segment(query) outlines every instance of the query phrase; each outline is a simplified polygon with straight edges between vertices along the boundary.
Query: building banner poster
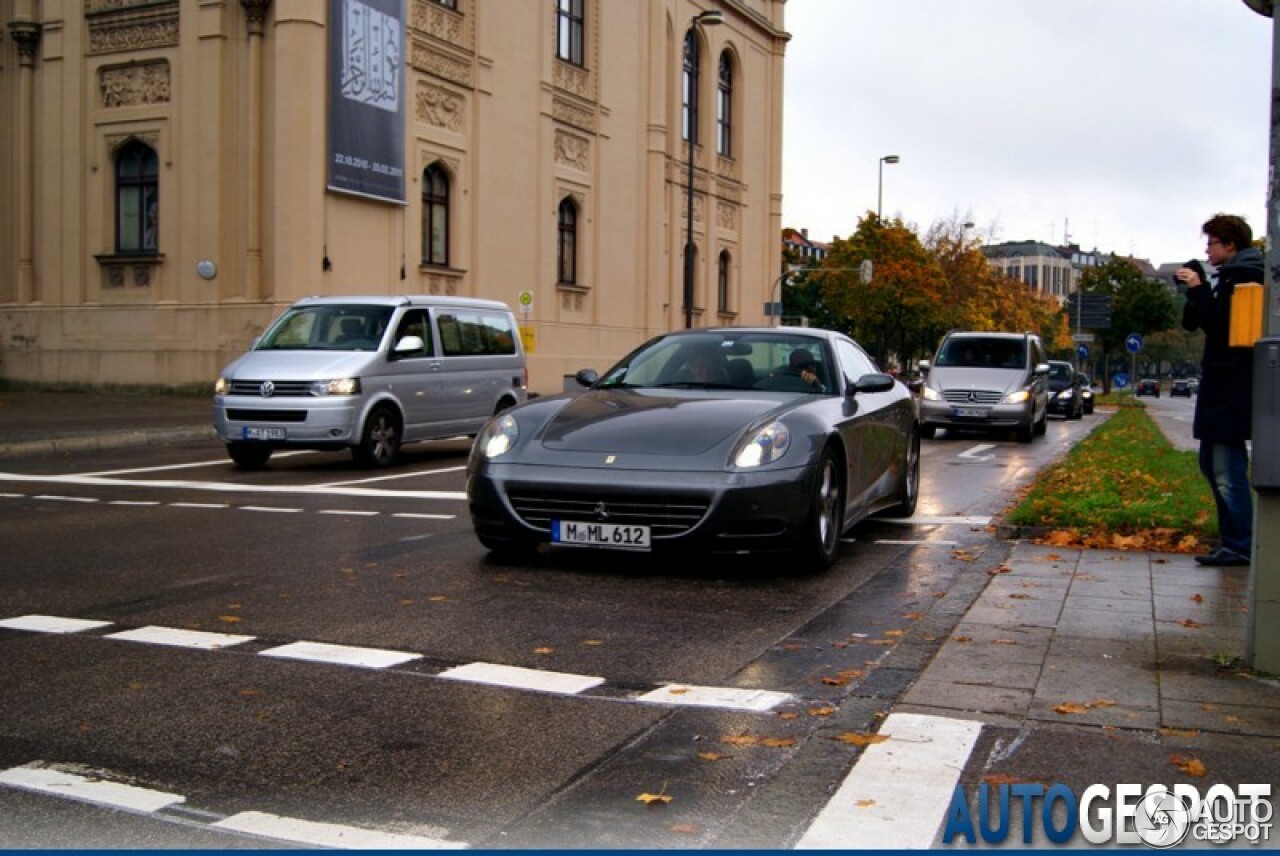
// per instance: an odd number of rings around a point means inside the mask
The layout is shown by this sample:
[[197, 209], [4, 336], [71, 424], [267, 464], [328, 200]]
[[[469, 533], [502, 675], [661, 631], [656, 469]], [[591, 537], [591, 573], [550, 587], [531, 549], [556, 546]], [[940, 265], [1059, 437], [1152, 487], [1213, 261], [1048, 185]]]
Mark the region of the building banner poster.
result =
[[405, 33], [404, 0], [329, 0], [329, 154], [328, 189], [399, 203], [405, 203], [404, 167], [405, 135], [404, 61]]

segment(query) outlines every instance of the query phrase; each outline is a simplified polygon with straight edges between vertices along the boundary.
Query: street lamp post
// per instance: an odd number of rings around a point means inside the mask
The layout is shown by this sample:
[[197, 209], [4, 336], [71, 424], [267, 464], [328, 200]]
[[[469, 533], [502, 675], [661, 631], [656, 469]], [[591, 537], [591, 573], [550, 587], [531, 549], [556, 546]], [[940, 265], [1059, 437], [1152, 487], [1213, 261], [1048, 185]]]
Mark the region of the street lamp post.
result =
[[[695, 54], [687, 59], [688, 64], [687, 119], [687, 142], [688, 146], [686, 199], [687, 205], [687, 222], [683, 277], [683, 295], [685, 328], [690, 329], [693, 325], [694, 284], [694, 197], [695, 153], [698, 135], [698, 118], [697, 99], [700, 74], [700, 58]], [[686, 52], [696, 51], [696, 30], [699, 25], [717, 25], [724, 22], [724, 12], [717, 10], [708, 10], [694, 16], [691, 20], [686, 40], [695, 40], [693, 44], [686, 44]]]
[[896, 155], [889, 155], [880, 157], [879, 162], [878, 196], [877, 205], [877, 220], [881, 220], [882, 200], [883, 174], [883, 166], [885, 163], [896, 164], [900, 162], [900, 157]]

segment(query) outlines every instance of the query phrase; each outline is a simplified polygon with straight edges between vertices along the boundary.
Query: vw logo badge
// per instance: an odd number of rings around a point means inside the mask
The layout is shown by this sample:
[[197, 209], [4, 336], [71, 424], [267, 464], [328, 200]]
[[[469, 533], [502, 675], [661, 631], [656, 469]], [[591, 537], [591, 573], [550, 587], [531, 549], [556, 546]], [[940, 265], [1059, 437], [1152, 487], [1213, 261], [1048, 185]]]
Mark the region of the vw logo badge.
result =
[[259, 392], [262, 397], [267, 398], [272, 397], [275, 389], [272, 381], [268, 380], [263, 382], [260, 386]]

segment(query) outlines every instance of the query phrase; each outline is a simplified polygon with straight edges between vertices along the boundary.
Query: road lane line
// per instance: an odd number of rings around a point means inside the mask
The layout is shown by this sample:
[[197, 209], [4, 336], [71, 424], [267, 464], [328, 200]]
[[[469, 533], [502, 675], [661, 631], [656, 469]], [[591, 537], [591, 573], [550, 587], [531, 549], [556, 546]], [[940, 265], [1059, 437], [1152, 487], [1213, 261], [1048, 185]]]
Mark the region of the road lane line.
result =
[[272, 513], [302, 513], [304, 509], [297, 507], [285, 507], [265, 506], [247, 505], [245, 506], [239, 506], [239, 510]]
[[181, 508], [210, 509], [223, 509], [230, 508], [230, 505], [226, 503], [208, 503], [186, 502], [174, 502], [169, 503], [170, 507]]
[[152, 507], [162, 504], [158, 501], [126, 500], [112, 500], [108, 501], [108, 505], [127, 506]]
[[0, 472], [0, 482], [23, 482], [102, 487], [116, 487], [125, 486], [161, 489], [176, 489], [231, 493], [318, 495], [337, 495], [370, 498], [432, 499], [464, 502], [467, 498], [465, 491], [407, 490], [381, 490], [376, 488], [256, 485], [198, 481], [130, 479], [105, 478], [98, 476], [66, 475], [29, 475]]
[[74, 633], [110, 626], [112, 622], [83, 619], [78, 619], [32, 614], [0, 620], [0, 627], [23, 631], [59, 634]]
[[605, 683], [605, 678], [479, 662], [475, 662], [440, 672], [437, 677], [445, 679], [517, 689], [525, 689], [560, 694], [574, 695]]
[[238, 832], [271, 839], [305, 844], [310, 846], [344, 849], [375, 849], [398, 850], [437, 849], [466, 849], [468, 845], [461, 842], [451, 842], [440, 839], [386, 832], [330, 823], [310, 821], [254, 811], [240, 813], [209, 824], [212, 828]]
[[147, 626], [104, 636], [109, 639], [202, 650], [215, 650], [245, 643], [253, 640], [255, 636], [227, 634], [213, 632], [188, 630], [155, 626]]
[[93, 497], [84, 497], [42, 494], [32, 497], [37, 500], [89, 503], [96, 503], [100, 499]]
[[300, 641], [261, 651], [260, 656], [380, 669], [387, 668], [422, 658], [420, 654], [380, 649], [366, 648]]
[[705, 707], [766, 712], [792, 699], [791, 694], [766, 690], [670, 684], [637, 697], [638, 701], [663, 705]]
[[47, 794], [82, 802], [118, 808], [130, 811], [151, 813], [185, 801], [183, 796], [150, 789], [92, 778], [42, 766], [29, 765], [0, 771], [0, 785]]
[[828, 804], [823, 808], [796, 845], [795, 849], [886, 850], [930, 849], [961, 774], [982, 729], [981, 723], [919, 714], [891, 713], [883, 722], [878, 733], [888, 739], [868, 746]]
[[463, 471], [467, 468], [464, 464], [459, 466], [423, 471], [407, 472], [327, 483], [315, 486], [321, 488], [338, 487], [403, 479], [444, 474]]
[[322, 515], [359, 516], [377, 516], [382, 512], [374, 511], [361, 510], [339, 509], [325, 509], [315, 512]]

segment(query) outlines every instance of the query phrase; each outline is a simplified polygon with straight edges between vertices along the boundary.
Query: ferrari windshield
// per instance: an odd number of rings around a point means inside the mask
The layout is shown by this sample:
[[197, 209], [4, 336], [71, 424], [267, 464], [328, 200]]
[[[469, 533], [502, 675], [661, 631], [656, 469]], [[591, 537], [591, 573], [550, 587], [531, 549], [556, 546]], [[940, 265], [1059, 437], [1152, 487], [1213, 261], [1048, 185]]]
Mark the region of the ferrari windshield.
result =
[[832, 361], [822, 339], [791, 334], [760, 332], [710, 331], [705, 333], [672, 335], [651, 340], [610, 369], [599, 383], [601, 387], [686, 388], [786, 391], [820, 393], [832, 389]]

